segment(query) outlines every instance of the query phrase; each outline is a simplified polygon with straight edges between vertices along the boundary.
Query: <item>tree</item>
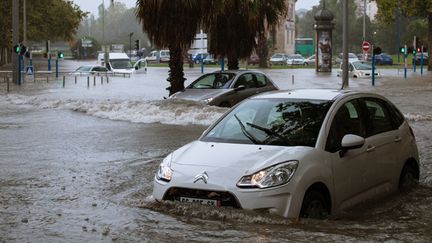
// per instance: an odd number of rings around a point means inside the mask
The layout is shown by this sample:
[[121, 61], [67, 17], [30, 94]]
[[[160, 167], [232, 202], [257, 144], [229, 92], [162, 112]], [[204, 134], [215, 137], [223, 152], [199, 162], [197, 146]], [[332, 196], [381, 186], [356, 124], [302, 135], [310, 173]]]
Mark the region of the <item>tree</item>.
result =
[[395, 20], [396, 15], [395, 13], [399, 12], [407, 16], [414, 16], [425, 19], [428, 23], [428, 33], [427, 44], [429, 56], [429, 62], [428, 70], [432, 71], [432, 34], [432, 1], [428, 0], [419, 0], [415, 1], [403, 0], [398, 1], [390, 0], [377, 0], [378, 10], [378, 17], [383, 20], [389, 23]]
[[199, 0], [137, 0], [137, 6], [136, 15], [142, 25], [143, 30], [148, 34], [149, 38], [157, 48], [168, 48], [170, 52], [169, 71], [169, 76], [167, 80], [170, 84], [169, 91], [169, 95], [184, 89], [184, 82], [183, 61], [184, 55], [194, 40], [196, 32], [201, 22], [201, 5]]

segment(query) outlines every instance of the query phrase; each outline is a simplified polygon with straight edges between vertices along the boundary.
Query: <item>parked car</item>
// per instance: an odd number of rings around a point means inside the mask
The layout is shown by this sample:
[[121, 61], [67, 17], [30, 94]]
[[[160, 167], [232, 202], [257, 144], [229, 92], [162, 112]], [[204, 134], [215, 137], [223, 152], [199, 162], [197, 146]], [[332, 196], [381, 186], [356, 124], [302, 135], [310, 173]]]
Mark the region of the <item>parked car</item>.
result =
[[304, 65], [306, 66], [315, 65], [315, 55], [313, 55], [305, 59], [305, 61]]
[[[428, 54], [427, 52], [423, 52], [423, 65], [428, 65], [429, 61]], [[421, 53], [417, 53], [416, 56], [416, 65], [420, 65], [421, 63]]]
[[[350, 62], [359, 61], [359, 58], [353, 53], [348, 53], [348, 61]], [[341, 53], [336, 57], [335, 62], [338, 64], [342, 63], [343, 55], [343, 53]]]
[[286, 60], [287, 65], [303, 65], [305, 64], [305, 60], [304, 57], [299, 54], [295, 54], [293, 55], [288, 55], [287, 58], [287, 62]]
[[210, 54], [208, 55], [203, 59], [203, 63], [206, 64], [215, 64], [218, 62], [214, 59], [213, 55]]
[[[367, 78], [372, 76], [372, 66], [370, 62], [364, 61], [355, 61], [349, 63], [349, 77], [356, 78]], [[342, 76], [342, 64], [341, 64], [339, 69], [337, 72], [337, 76]], [[375, 77], [380, 77], [381, 75], [377, 68], [376, 70], [375, 68]]]
[[277, 53], [273, 55], [272, 55], [269, 61], [271, 65], [285, 65], [286, 63], [286, 54], [282, 53]]
[[192, 61], [197, 64], [201, 63], [209, 54], [210, 53], [197, 53], [193, 55], [192, 56]]
[[170, 54], [169, 50], [153, 50], [155, 51], [151, 51], [150, 54], [144, 59], [148, 62], [169, 62], [170, 58]]
[[248, 58], [247, 63], [247, 65], [259, 65], [260, 59], [258, 55], [257, 54], [253, 54]]
[[163, 159], [155, 174], [153, 196], [157, 200], [166, 200], [220, 207], [230, 207], [253, 210], [266, 210], [275, 214], [290, 218], [324, 218], [364, 201], [383, 197], [401, 190], [408, 190], [418, 183], [420, 170], [418, 150], [413, 132], [404, 116], [389, 100], [375, 93], [355, 92], [344, 90], [309, 90], [305, 89], [273, 92], [257, 95], [246, 100], [225, 114], [205, 131], [200, 138], [176, 150]]
[[211, 105], [226, 107], [231, 107], [244, 99], [256, 94], [264, 92], [279, 89], [263, 72], [249, 70], [245, 71], [219, 71], [203, 75], [193, 82], [182, 91], [173, 94], [170, 98], [184, 99], [189, 100], [201, 101]]
[[74, 75], [99, 75], [104, 74], [111, 73], [106, 67], [95, 65], [85, 65], [78, 67], [76, 70], [69, 74]]
[[[383, 53], [382, 54], [376, 55], [375, 56], [375, 64], [378, 65], [393, 65], [393, 61], [390, 55]], [[368, 61], [370, 61], [372, 60], [372, 56], [368, 56]]]

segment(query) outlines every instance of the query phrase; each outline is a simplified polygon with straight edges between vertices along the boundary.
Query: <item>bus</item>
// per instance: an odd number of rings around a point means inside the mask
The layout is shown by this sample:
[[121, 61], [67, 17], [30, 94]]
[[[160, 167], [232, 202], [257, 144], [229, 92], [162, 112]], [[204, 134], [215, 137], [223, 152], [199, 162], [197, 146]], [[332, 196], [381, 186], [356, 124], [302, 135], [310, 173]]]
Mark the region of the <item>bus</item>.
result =
[[295, 52], [296, 54], [300, 54], [305, 57], [308, 57], [314, 54], [315, 51], [313, 38], [296, 38], [295, 41]]

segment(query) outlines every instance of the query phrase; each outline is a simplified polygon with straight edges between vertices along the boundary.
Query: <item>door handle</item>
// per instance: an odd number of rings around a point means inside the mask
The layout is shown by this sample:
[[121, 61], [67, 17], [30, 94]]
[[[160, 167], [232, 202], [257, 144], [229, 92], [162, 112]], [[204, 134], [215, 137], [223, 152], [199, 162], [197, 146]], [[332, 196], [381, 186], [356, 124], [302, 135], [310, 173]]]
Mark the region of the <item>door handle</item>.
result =
[[376, 147], [374, 146], [368, 146], [366, 150], [366, 152], [370, 152], [374, 151]]
[[394, 142], [400, 142], [402, 140], [398, 135], [396, 138], [395, 136]]

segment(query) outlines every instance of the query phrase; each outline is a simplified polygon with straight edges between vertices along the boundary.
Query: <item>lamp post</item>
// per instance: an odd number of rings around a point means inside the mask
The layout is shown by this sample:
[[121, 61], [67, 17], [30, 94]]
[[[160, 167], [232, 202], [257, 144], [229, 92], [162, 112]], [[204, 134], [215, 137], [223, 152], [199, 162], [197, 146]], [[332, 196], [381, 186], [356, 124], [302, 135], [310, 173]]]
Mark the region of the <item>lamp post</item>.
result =
[[131, 54], [132, 48], [131, 43], [131, 39], [134, 33], [135, 32], [131, 32], [130, 34], [129, 32], [129, 42], [130, 46], [129, 53], [129, 59], [131, 59]]

